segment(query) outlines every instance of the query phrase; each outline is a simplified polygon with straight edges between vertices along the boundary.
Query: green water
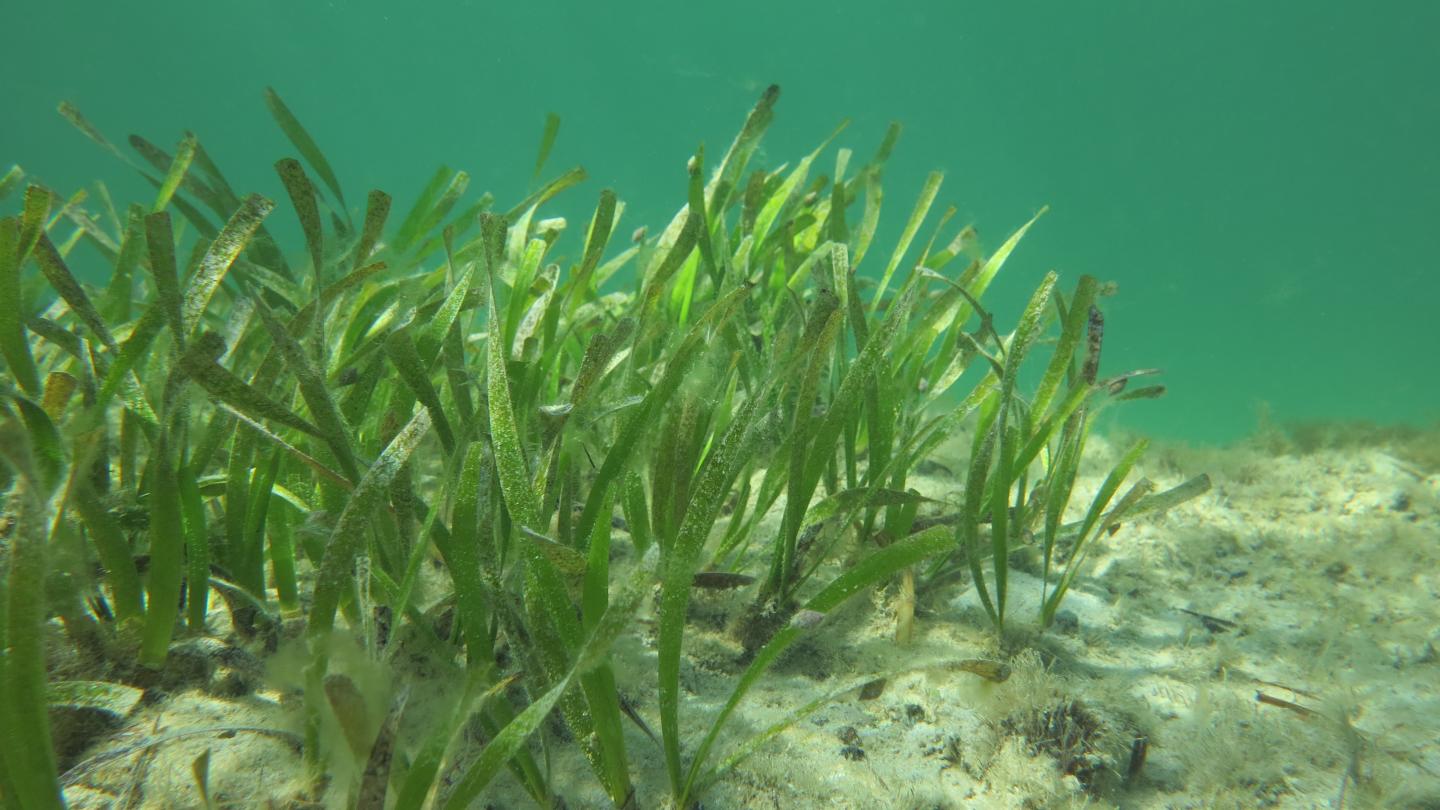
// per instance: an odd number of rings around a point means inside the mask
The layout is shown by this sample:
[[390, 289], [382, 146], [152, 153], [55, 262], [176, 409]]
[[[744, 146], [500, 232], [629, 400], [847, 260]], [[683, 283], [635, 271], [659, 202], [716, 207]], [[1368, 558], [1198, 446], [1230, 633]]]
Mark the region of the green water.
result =
[[1252, 430], [1262, 403], [1278, 418], [1429, 422], [1440, 416], [1435, 303], [1440, 296], [1440, 107], [1437, 3], [1249, 2], [856, 3], [852, 2], [603, 3], [111, 2], [81, 1], [7, 8], [6, 67], [0, 75], [0, 159], [66, 192], [103, 177], [124, 201], [153, 195], [129, 171], [88, 143], [53, 112], [58, 100], [72, 100], [113, 139], [134, 131], [168, 147], [187, 128], [195, 130], [238, 188], [284, 199], [270, 164], [292, 150], [266, 116], [261, 90], [275, 85], [325, 149], [355, 202], [369, 186], [392, 191], [401, 211], [438, 163], [471, 171], [473, 189], [491, 189], [503, 203], [524, 195], [544, 115], [555, 111], [564, 122], [551, 167], [583, 164], [592, 179], [571, 198], [578, 212], [608, 185], [630, 202], [626, 224], [660, 226], [684, 198], [684, 163], [699, 142], [721, 150], [764, 86], [777, 82], [784, 90], [765, 148], [769, 165], [804, 154], [848, 116], [841, 143], [868, 157], [891, 119], [907, 127], [887, 174], [887, 214], [880, 244], [893, 237], [929, 169], [947, 173], [940, 198], [977, 226], [990, 248], [1044, 204], [1053, 207], [1004, 273], [992, 300], [1006, 323], [1043, 271], [1094, 274], [1119, 283], [1122, 294], [1108, 303], [1106, 369], [1160, 365], [1171, 396], [1128, 408], [1121, 424], [1200, 442], [1233, 439]]

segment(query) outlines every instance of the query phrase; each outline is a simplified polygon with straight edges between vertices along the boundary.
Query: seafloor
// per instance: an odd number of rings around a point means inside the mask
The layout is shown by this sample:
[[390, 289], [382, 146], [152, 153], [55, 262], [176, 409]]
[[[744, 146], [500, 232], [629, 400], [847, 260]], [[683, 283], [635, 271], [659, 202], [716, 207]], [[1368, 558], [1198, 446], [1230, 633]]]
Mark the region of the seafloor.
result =
[[[895, 588], [853, 601], [783, 659], [745, 699], [726, 736], [732, 746], [820, 695], [883, 675], [884, 686], [849, 690], [781, 734], [703, 794], [704, 810], [728, 808], [1440, 808], [1440, 454], [1435, 433], [1323, 431], [1267, 434], [1227, 449], [1154, 446], [1139, 470], [1163, 489], [1205, 472], [1213, 479], [1212, 491], [1163, 515], [1146, 517], [1098, 541], [1056, 627], [1041, 635], [1034, 620], [1040, 587], [1033, 549], [1014, 554], [1007, 639], [1000, 644], [968, 585], [951, 584], [919, 593], [915, 640], [904, 646], [893, 641]], [[202, 662], [203, 685], [176, 688], [67, 759], [72, 807], [203, 808], [191, 764], [208, 748], [210, 798], [220, 807], [297, 807], [305, 785], [294, 739], [255, 729], [299, 729], [283, 652], [266, 663], [254, 692], [238, 689], [225, 661]], [[731, 692], [743, 651], [725, 629], [749, 597], [743, 592], [697, 593], [682, 674], [682, 722], [695, 736]], [[656, 729], [653, 628], [647, 612], [616, 649], [617, 680]], [[603, 794], [573, 745], [550, 750], [552, 782], [568, 808], [604, 807]], [[658, 746], [632, 726], [628, 739], [640, 808], [669, 806]], [[1087, 503], [1113, 446], [1097, 438], [1073, 503]], [[534, 806], [506, 774], [477, 806], [502, 808]], [[956, 498], [957, 480], [938, 466], [911, 484], [940, 501]], [[995, 684], [955, 665], [966, 658], [1008, 661], [1009, 679]]]

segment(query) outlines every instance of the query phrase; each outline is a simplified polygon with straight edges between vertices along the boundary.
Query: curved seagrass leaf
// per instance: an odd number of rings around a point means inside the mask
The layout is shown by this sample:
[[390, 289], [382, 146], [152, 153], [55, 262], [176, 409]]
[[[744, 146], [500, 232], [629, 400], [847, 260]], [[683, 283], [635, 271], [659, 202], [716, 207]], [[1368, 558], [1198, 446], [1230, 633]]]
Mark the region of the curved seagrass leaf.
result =
[[534, 278], [531, 289], [540, 287], [540, 293], [517, 321], [512, 342], [512, 355], [516, 360], [533, 361], [538, 351], [536, 333], [546, 315], [557, 287], [559, 274], [559, 265], [549, 264]]
[[516, 755], [529, 737], [540, 725], [555, 707], [560, 698], [570, 686], [573, 671], [532, 702], [491, 739], [455, 786], [442, 810], [464, 810], [494, 778], [511, 758]]
[[483, 712], [486, 702], [503, 693], [519, 679], [519, 675], [512, 675], [501, 679], [481, 692], [486, 685], [483, 671], [472, 670], [460, 695], [448, 700], [446, 705], [453, 707], [452, 711], [441, 711], [437, 716], [444, 719], [438, 724], [431, 725], [424, 742], [414, 756], [394, 805], [397, 810], [419, 810], [423, 808], [451, 741], [464, 722], [477, 712]]
[[455, 438], [441, 403], [439, 395], [425, 369], [425, 364], [416, 349], [407, 327], [391, 332], [386, 338], [384, 344], [386, 353], [395, 367], [403, 383], [430, 413], [435, 428], [446, 454], [452, 453], [455, 447]]
[[569, 404], [577, 409], [585, 405], [595, 385], [609, 368], [618, 351], [628, 340], [635, 326], [634, 318], [625, 317], [621, 319], [610, 332], [598, 333], [589, 341], [579, 369], [571, 386]]
[[507, 221], [512, 221], [526, 210], [540, 205], [567, 189], [584, 181], [588, 175], [583, 167], [574, 167], [564, 173], [529, 195], [504, 215]]
[[[391, 247], [398, 251], [403, 251], [418, 238], [421, 223], [435, 206], [447, 188], [453, 186], [458, 174], [444, 165], [436, 170], [401, 221], [399, 227], [390, 240]], [[367, 231], [370, 224], [370, 211], [375, 209], [367, 209]], [[389, 200], [388, 195], [385, 201], [385, 209], [388, 213]], [[372, 192], [372, 203], [374, 196], [376, 192]]]
[[[204, 179], [192, 170], [184, 174], [179, 187], [199, 200], [220, 219], [226, 219], [243, 204], [192, 132], [184, 133], [186, 139], [195, 140], [191, 164], [205, 174]], [[249, 247], [256, 261], [274, 269], [283, 278], [290, 278], [292, 273], [286, 259], [267, 229], [262, 224]], [[206, 216], [182, 197], [172, 195], [169, 201], [204, 237], [213, 239], [219, 231]], [[166, 174], [174, 163], [165, 151], [136, 135], [130, 135], [130, 144], [158, 171]], [[145, 178], [160, 190], [161, 182], [147, 174]]]
[[500, 320], [494, 292], [495, 278], [491, 272], [486, 292], [488, 320], [487, 353], [487, 391], [492, 445], [503, 498], [513, 520], [520, 526], [539, 530], [540, 503], [532, 486], [519, 433], [512, 401]]
[[[163, 187], [164, 181], [122, 152], [112, 143], [106, 139], [90, 121], [84, 117], [76, 107], [68, 102], [61, 102], [58, 107], [59, 113], [89, 139], [133, 169], [158, 190]], [[180, 197], [172, 196], [170, 202], [197, 230], [203, 236], [210, 238], [216, 233], [215, 227], [204, 214]], [[163, 152], [152, 146], [161, 166], [168, 167], [171, 162], [168, 158], [162, 157]]]
[[432, 369], [445, 338], [455, 324], [469, 294], [474, 273], [474, 265], [469, 265], [455, 282], [439, 308], [417, 340], [417, 349], [425, 370]]
[[872, 242], [878, 219], [882, 197], [880, 180], [885, 166], [903, 130], [899, 122], [891, 121], [872, 160], [846, 184], [845, 198], [847, 202], [860, 198], [859, 186], [864, 186], [865, 206], [859, 231], [852, 246], [856, 264], [860, 262]]
[[188, 172], [195, 155], [197, 143], [193, 135], [188, 135], [183, 138], [178, 146], [174, 157], [165, 175], [155, 201], [151, 209], [152, 213], [163, 211], [169, 204]]
[[584, 300], [591, 277], [600, 262], [616, 221], [617, 197], [613, 190], [603, 189], [589, 226], [581, 262], [567, 291], [567, 305], [571, 312]]
[[314, 366], [295, 337], [282, 325], [261, 296], [254, 295], [254, 306], [273, 342], [298, 380], [302, 396], [325, 441], [347, 478], [352, 481], [359, 480], [360, 472], [350, 441], [351, 431], [340, 412], [321, 373]]
[[876, 312], [882, 302], [884, 294], [893, 275], [933, 203], [943, 179], [943, 173], [933, 170], [927, 177], [924, 187], [885, 268], [871, 302], [871, 313]]
[[1110, 471], [1093, 498], [1075, 538], [1066, 566], [1054, 588], [1043, 601], [1041, 608], [1041, 624], [1048, 627], [1073, 581], [1088, 550], [1088, 541], [1108, 527], [1117, 523], [1154, 488], [1148, 478], [1137, 482], [1110, 512], [1105, 511], [1114, 495], [1148, 446], [1148, 439], [1140, 439], [1131, 446]]
[[754, 241], [751, 257], [752, 261], [758, 261], [764, 252], [770, 250], [776, 239], [784, 238], [787, 231], [786, 224], [795, 218], [803, 201], [807, 196], [806, 183], [811, 167], [818, 156], [849, 123], [844, 122], [814, 150], [802, 158], [783, 180], [767, 194], [756, 215], [751, 231]]
[[891, 489], [854, 488], [840, 491], [828, 496], [814, 504], [805, 514], [805, 520], [808, 526], [827, 520], [835, 515], [854, 510], [861, 505], [888, 506], [898, 506], [916, 504], [920, 502], [932, 502], [932, 499], [924, 497], [913, 491], [903, 491]]
[[689, 183], [688, 208], [692, 215], [698, 217], [699, 223], [698, 244], [706, 271], [714, 279], [718, 281], [719, 265], [716, 258], [710, 221], [705, 203], [703, 182], [704, 160], [704, 149], [702, 144], [688, 163]]
[[[323, 478], [343, 490], [353, 489], [354, 483], [342, 475], [326, 466], [317, 459], [293, 446], [258, 422], [227, 404], [221, 402], [220, 407], [237, 420], [238, 424], [243, 425], [253, 431], [260, 437], [274, 444], [279, 448], [310, 468]], [[277, 494], [284, 491], [283, 488], [277, 487]], [[226, 431], [216, 431], [223, 437]]]
[[708, 788], [746, 759], [759, 751], [763, 746], [788, 729], [826, 705], [837, 701], [876, 681], [894, 677], [901, 673], [890, 673], [884, 676], [872, 673], [858, 678], [852, 678], [840, 687], [827, 692], [784, 715], [777, 721], [752, 736], [739, 745], [733, 753], [715, 767], [699, 777], [692, 791], [697, 793]]
[[307, 623], [307, 634], [321, 648], [333, 625], [342, 592], [347, 583], [353, 582], [355, 558], [365, 543], [372, 512], [383, 503], [389, 492], [390, 485], [430, 428], [430, 413], [423, 409], [416, 412], [410, 421], [393, 439], [366, 473], [350, 496], [329, 538], [317, 576], [312, 604]]
[[[988, 258], [972, 271], [968, 270], [959, 278], [959, 285], [976, 301], [982, 298], [989, 285], [1004, 265], [1022, 238], [1041, 216], [1048, 212], [1048, 205], [1040, 209], [1034, 216], [1019, 228]], [[967, 302], [961, 306], [955, 319], [953, 328], [959, 329], [973, 312], [973, 306]]]
[[707, 460], [664, 565], [659, 608], [658, 675], [663, 746], [673, 793], [681, 793], [681, 768], [679, 737], [680, 663], [684, 630], [691, 589], [702, 547], [709, 536], [734, 478], [753, 449], [760, 432], [751, 429], [754, 419], [768, 399], [768, 391], [758, 392], [743, 404], [731, 422], [714, 453]]
[[240, 412], [258, 420], [267, 419], [324, 440], [324, 432], [218, 364], [215, 360], [224, 350], [224, 340], [216, 333], [206, 332], [193, 342], [180, 360], [180, 366], [187, 375], [213, 396]]
[[183, 325], [186, 336], [193, 336], [213, 294], [236, 259], [274, 206], [273, 202], [257, 194], [247, 197], [206, 251], [186, 291], [182, 308]]
[[[830, 356], [845, 321], [844, 313], [831, 295], [820, 302], [821, 307], [802, 340], [802, 350], [807, 360], [805, 367], [799, 375], [792, 427], [787, 442], [789, 453], [789, 484], [778, 544], [779, 552], [774, 561], [769, 586], [784, 590], [798, 563], [795, 558], [797, 538], [807, 509], [819, 480], [818, 466], [813, 477], [809, 474], [811, 453], [833, 457], [833, 445], [823, 442], [826, 438], [815, 434], [820, 422], [814, 418], [822, 372], [830, 366]], [[839, 398], [831, 407], [833, 412], [839, 410]]]
[[[240, 206], [240, 199], [207, 152], [203, 144], [196, 139], [196, 148], [193, 164], [205, 175], [209, 182], [209, 190], [214, 196], [218, 208], [214, 209], [217, 215], [223, 216], [225, 212], [234, 210]], [[190, 180], [194, 180], [197, 185], [205, 185], [193, 174], [188, 174], [187, 179], [187, 187]], [[188, 131], [184, 135], [194, 138], [194, 134]]]
[[22, 395], [17, 394], [9, 398], [16, 404], [28, 439], [28, 444], [15, 449], [21, 452], [11, 460], [23, 472], [34, 479], [34, 483], [47, 492], [58, 484], [65, 468], [66, 460], [62, 438], [52, 418], [40, 404]]
[[87, 343], [77, 334], [67, 329], [55, 321], [41, 317], [32, 317], [25, 322], [25, 326], [29, 331], [59, 347], [69, 355], [82, 363], [87, 362], [89, 356]]
[[20, 220], [15, 217], [0, 218], [0, 298], [11, 303], [0, 307], [0, 348], [10, 373], [24, 392], [37, 397], [42, 394], [40, 379], [26, 334], [20, 303], [22, 299], [18, 249], [20, 241]]
[[369, 258], [382, 232], [391, 207], [391, 196], [382, 191], [372, 189], [367, 198], [367, 205], [360, 237], [356, 245], [352, 265], [352, 269], [358, 269]]
[[33, 249], [37, 241], [46, 228], [46, 222], [55, 195], [47, 189], [33, 184], [26, 188], [18, 248], [18, 262], [22, 265]]
[[135, 169], [142, 174], [149, 174], [129, 157], [122, 152], [112, 143], [71, 103], [67, 101], [61, 101], [56, 108], [60, 115], [79, 130], [85, 136], [118, 159]]
[[169, 205], [178, 190], [182, 188], [205, 204], [218, 216], [224, 217], [228, 211], [234, 210], [234, 205], [226, 209], [208, 185], [188, 172], [198, 153], [199, 145], [193, 134], [187, 132], [181, 142], [174, 157], [162, 149], [140, 136], [132, 134], [128, 139], [130, 146], [163, 177], [157, 186], [157, 199], [149, 210], [153, 212], [162, 210]]
[[117, 390], [122, 390], [128, 407], [147, 421], [153, 423], [159, 420], [144, 398], [132, 373], [135, 366], [149, 349], [150, 344], [165, 324], [165, 315], [159, 303], [150, 306], [132, 327], [130, 335], [121, 346], [117, 357], [105, 371], [97, 364], [97, 372], [103, 372], [104, 378], [97, 401], [97, 407], [104, 407]]
[[348, 210], [336, 175], [325, 157], [313, 139], [273, 88], [267, 86], [265, 93], [267, 107], [286, 136], [315, 171], [334, 195], [349, 223]]
[[462, 810], [470, 804], [519, 750], [526, 740], [542, 723], [577, 676], [588, 673], [603, 664], [614, 641], [629, 626], [652, 585], [659, 557], [658, 549], [653, 548], [638, 562], [618, 594], [612, 596], [609, 606], [577, 654], [572, 668], [547, 691], [537, 698], [490, 740], [476, 760], [462, 776], [442, 810]]
[[700, 218], [684, 209], [667, 228], [656, 247], [656, 255], [644, 272], [644, 278], [642, 313], [648, 312], [652, 303], [658, 298], [663, 288], [688, 259], [696, 244]]
[[[466, 234], [479, 223], [479, 214], [488, 210], [495, 200], [489, 192], [485, 192], [476, 200], [451, 217], [449, 221], [440, 226], [431, 229], [429, 236], [419, 243], [412, 253], [412, 258], [416, 261], [422, 261], [444, 246], [447, 231], [453, 237]], [[453, 257], [467, 261], [473, 259], [473, 251], [479, 244], [473, 241]], [[453, 258], [450, 264], [454, 265]]]
[[46, 234], [41, 232], [35, 246], [35, 258], [47, 280], [97, 339], [114, 352], [118, 347], [100, 313], [66, 265], [59, 251]]
[[1059, 339], [1054, 348], [1051, 360], [1031, 402], [1032, 418], [1042, 418], [1047, 414], [1050, 405], [1063, 379], [1072, 368], [1073, 358], [1088, 318], [1088, 313], [1099, 291], [1099, 282], [1093, 276], [1083, 275], [1079, 280], [1074, 293], [1066, 303], [1067, 307]]
[[640, 444], [641, 434], [653, 428], [649, 420], [656, 407], [672, 397], [701, 351], [708, 346], [707, 337], [713, 330], [718, 329], [740, 310], [740, 306], [753, 287], [746, 283], [722, 297], [697, 321], [669, 359], [659, 380], [632, 410], [592, 484], [577, 530], [583, 535], [588, 535], [599, 516], [604, 491], [616, 481], [625, 468], [630, 456]]
[[300, 223], [312, 264], [312, 268], [317, 280], [321, 278], [324, 264], [323, 251], [323, 231], [314, 187], [298, 160], [285, 158], [276, 162], [275, 169], [287, 191]]
[[416, 217], [414, 211], [407, 217], [391, 246], [398, 251], [406, 252], [420, 242], [421, 238], [435, 229], [460, 200], [468, 188], [470, 178], [468, 172], [456, 171], [450, 176], [447, 184], [426, 208], [418, 209], [422, 215]]
[[547, 113], [545, 124], [539, 146], [531, 182], [537, 182], [552, 149], [560, 128], [561, 120], [557, 113]]
[[155, 283], [157, 303], [164, 314], [177, 344], [183, 352], [186, 337], [183, 327], [182, 302], [177, 274], [174, 251], [174, 237], [169, 213], [160, 211], [145, 216], [145, 235], [150, 261], [150, 267]]
[[[8, 494], [7, 509], [11, 525], [9, 532], [9, 579], [0, 597], [8, 600], [3, 607], [6, 623], [6, 659], [0, 669], [5, 688], [0, 691], [0, 721], [4, 721], [5, 733], [0, 735], [0, 756], [5, 757], [7, 790], [12, 789], [20, 807], [58, 810], [62, 807], [46, 705], [46, 635], [47, 603], [45, 592], [48, 544], [45, 494], [22, 468]], [[12, 424], [7, 414], [0, 414], [0, 454], [14, 466], [18, 449], [7, 434]]]
[[175, 629], [183, 574], [183, 558], [186, 538], [178, 489], [172, 484], [178, 471], [175, 432], [168, 424], [159, 431], [159, 437], [147, 462], [144, 479], [149, 485], [146, 493], [149, 509], [148, 533], [150, 554], [146, 582], [146, 614], [140, 642], [139, 659], [143, 667], [158, 668], [164, 664]]
[[723, 211], [729, 207], [731, 197], [762, 136], [773, 119], [774, 108], [780, 94], [780, 86], [772, 84], [764, 91], [723, 158], [706, 188], [706, 204], [709, 211]]
[[[827, 614], [854, 595], [884, 580], [898, 571], [950, 548], [953, 541], [949, 530], [944, 527], [934, 527], [905, 538], [873, 553], [840, 575], [805, 602], [796, 620], [780, 630], [757, 654], [743, 674], [696, 750], [684, 780], [677, 804], [683, 807], [692, 794], [711, 750], [720, 732], [741, 700], [770, 665], [806, 631]], [[802, 620], [801, 614], [815, 619]]]
[[2, 176], [0, 176], [0, 201], [7, 199], [16, 189], [20, 188], [24, 181], [25, 177], [25, 172], [17, 165], [12, 165], [8, 171]]
[[453, 579], [458, 613], [467, 648], [467, 661], [472, 672], [481, 671], [493, 658], [493, 650], [489, 633], [482, 570], [493, 571], [495, 562], [488, 546], [489, 535], [482, 536], [482, 518], [489, 503], [482, 504], [481, 489], [486, 482], [487, 473], [484, 443], [476, 441], [465, 447], [460, 475], [454, 479], [453, 506], [448, 543], [437, 543]]
[[[92, 480], [82, 476], [73, 490], [71, 503], [83, 522], [100, 561], [106, 571], [105, 580], [111, 595], [111, 603], [117, 622], [123, 625], [143, 617], [142, 585], [135, 563], [129, 540], [116, 517], [105, 505]], [[92, 457], [85, 445], [93, 445], [99, 442], [102, 433], [96, 431], [88, 434], [80, 440], [74, 454], [77, 464], [79, 459]]]
[[120, 245], [112, 266], [111, 275], [105, 294], [103, 309], [111, 323], [127, 322], [131, 318], [134, 271], [141, 263], [141, 258], [145, 248], [144, 241], [143, 220], [145, 213], [144, 208], [136, 203], [128, 207]]
[[1026, 467], [1017, 464], [1017, 453], [1024, 438], [1021, 427], [1011, 421], [1012, 408], [1021, 368], [1033, 343], [1037, 338], [1058, 277], [1051, 270], [1034, 292], [1006, 346], [999, 398], [999, 414], [994, 433], [999, 441], [999, 451], [986, 498], [991, 516], [992, 570], [994, 578], [996, 627], [1002, 632], [1008, 589], [1008, 552], [1011, 541], [1009, 495], [1017, 480], [1021, 480], [1021, 491]]

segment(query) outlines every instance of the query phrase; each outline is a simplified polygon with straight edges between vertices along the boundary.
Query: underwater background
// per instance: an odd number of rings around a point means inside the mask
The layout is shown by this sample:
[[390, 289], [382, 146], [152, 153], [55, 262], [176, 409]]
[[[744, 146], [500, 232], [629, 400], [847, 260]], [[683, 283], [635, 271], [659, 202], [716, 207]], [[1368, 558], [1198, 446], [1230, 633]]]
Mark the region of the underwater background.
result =
[[893, 2], [451, 2], [402, 3], [304, 0], [114, 3], [89, 1], [13, 5], [7, 12], [7, 67], [0, 75], [0, 158], [65, 194], [102, 177], [122, 202], [152, 193], [54, 113], [57, 101], [72, 101], [105, 132], [137, 132], [166, 147], [193, 129], [242, 191], [284, 196], [270, 164], [290, 150], [263, 108], [263, 87], [275, 86], [306, 124], [350, 189], [384, 188], [404, 211], [438, 164], [471, 172], [471, 188], [518, 200], [530, 186], [534, 152], [547, 112], [563, 119], [551, 166], [584, 165], [592, 179], [571, 204], [585, 205], [601, 187], [614, 187], [629, 204], [623, 227], [663, 227], [686, 186], [685, 162], [699, 142], [720, 151], [765, 86], [777, 82], [783, 91], [762, 163], [804, 154], [849, 118], [839, 142], [867, 157], [893, 119], [906, 127], [889, 169], [880, 243], [892, 241], [931, 169], [946, 175], [938, 200], [977, 226], [988, 250], [1043, 206], [1051, 205], [991, 294], [999, 319], [1009, 323], [1044, 270], [1118, 281], [1122, 294], [1108, 301], [1107, 366], [1163, 366], [1171, 393], [1163, 402], [1120, 410], [1121, 426], [1199, 443], [1234, 439], [1253, 431], [1263, 408], [1277, 421], [1357, 419], [1424, 424], [1439, 418], [1440, 176], [1439, 4], [1428, 2]]

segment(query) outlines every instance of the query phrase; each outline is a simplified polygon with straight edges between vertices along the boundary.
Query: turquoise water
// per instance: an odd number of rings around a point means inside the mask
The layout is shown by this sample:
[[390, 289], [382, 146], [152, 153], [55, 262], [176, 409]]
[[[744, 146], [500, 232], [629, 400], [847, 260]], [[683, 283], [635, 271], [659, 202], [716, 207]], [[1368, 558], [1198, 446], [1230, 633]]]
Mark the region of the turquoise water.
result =
[[698, 143], [722, 150], [763, 87], [774, 81], [784, 92], [764, 148], [770, 165], [804, 154], [848, 116], [841, 143], [868, 157], [891, 119], [907, 127], [887, 174], [887, 217], [880, 244], [894, 235], [929, 169], [947, 173], [939, 201], [954, 204], [993, 247], [1044, 204], [1052, 207], [1017, 255], [991, 299], [1005, 322], [1045, 269], [1118, 281], [1122, 294], [1108, 303], [1106, 369], [1159, 365], [1167, 370], [1168, 398], [1127, 408], [1121, 424], [1198, 442], [1233, 439], [1253, 430], [1262, 403], [1280, 420], [1327, 419], [1427, 422], [1440, 418], [1435, 302], [1440, 298], [1440, 99], [1433, 87], [1440, 70], [1440, 4], [1426, 2], [992, 3], [917, 2], [527, 3], [186, 2], [28, 3], [22, 16], [7, 12], [7, 67], [0, 75], [0, 157], [63, 192], [103, 177], [121, 199], [149, 199], [151, 192], [54, 114], [57, 101], [72, 100], [114, 140], [135, 131], [166, 147], [193, 128], [239, 189], [284, 198], [270, 163], [292, 150], [264, 112], [262, 88], [276, 86], [324, 148], [355, 203], [369, 186], [393, 192], [401, 211], [438, 163], [468, 170], [474, 189], [492, 189], [503, 203], [524, 195], [546, 112], [564, 119], [550, 167], [584, 164], [592, 179], [569, 198], [579, 211], [608, 185], [630, 202], [627, 225], [659, 227], [684, 198], [685, 162]]

